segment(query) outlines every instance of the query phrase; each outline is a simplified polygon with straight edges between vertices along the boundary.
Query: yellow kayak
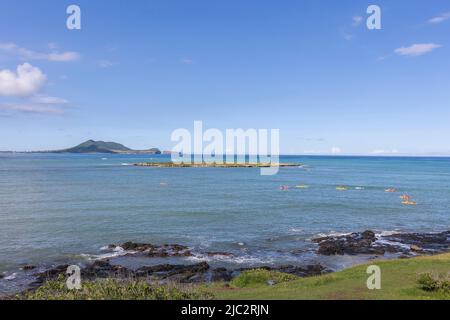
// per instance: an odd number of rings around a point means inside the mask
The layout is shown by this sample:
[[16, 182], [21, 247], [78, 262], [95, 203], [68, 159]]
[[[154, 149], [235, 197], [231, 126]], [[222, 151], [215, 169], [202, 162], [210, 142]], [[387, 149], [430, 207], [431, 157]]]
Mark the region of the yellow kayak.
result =
[[301, 189], [306, 189], [310, 187], [306, 185], [305, 185], [297, 185], [296, 188]]
[[416, 205], [418, 204], [414, 201], [403, 201], [402, 204], [405, 205]]
[[347, 187], [339, 186], [341, 187], [336, 187], [336, 190], [341, 191], [347, 191], [348, 189], [348, 187]]

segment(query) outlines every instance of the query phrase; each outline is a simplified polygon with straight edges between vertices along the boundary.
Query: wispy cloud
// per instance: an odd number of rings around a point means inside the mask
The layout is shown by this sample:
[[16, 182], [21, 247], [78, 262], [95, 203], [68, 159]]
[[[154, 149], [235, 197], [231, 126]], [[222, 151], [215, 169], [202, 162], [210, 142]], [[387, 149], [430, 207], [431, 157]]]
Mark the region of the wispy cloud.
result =
[[11, 116], [18, 113], [35, 114], [61, 115], [65, 113], [65, 109], [69, 102], [65, 99], [44, 94], [39, 94], [25, 99], [23, 98], [18, 100], [18, 101], [6, 103], [0, 103], [0, 114], [5, 115]]
[[44, 60], [56, 62], [66, 62], [75, 61], [80, 59], [80, 53], [72, 51], [60, 52], [54, 51], [47, 53], [38, 52], [21, 47], [14, 43], [0, 43], [0, 50], [7, 53], [15, 55], [22, 59], [27, 60]]
[[194, 64], [194, 61], [190, 58], [182, 58], [181, 61], [181, 63], [189, 65]]
[[340, 154], [342, 153], [342, 149], [339, 147], [332, 147], [331, 152], [333, 154]]
[[450, 12], [448, 12], [432, 18], [428, 20], [428, 23], [434, 24], [438, 24], [443, 22], [449, 19], [450, 19]]
[[361, 16], [354, 16], [352, 19], [352, 26], [354, 27], [358, 27], [363, 21], [363, 17]]
[[57, 43], [53, 42], [52, 42], [48, 43], [49, 50], [50, 49], [54, 50], [58, 48], [58, 47]]
[[352, 28], [356, 28], [360, 26], [362, 23], [364, 19], [362, 16], [354, 16], [352, 17], [351, 28], [350, 26], [342, 27], [340, 30], [340, 34], [342, 38], [348, 41], [350, 41], [354, 39], [355, 38], [354, 31], [356, 30], [352, 30]]
[[408, 47], [401, 47], [394, 50], [395, 53], [402, 56], [412, 56], [410, 57], [420, 56], [431, 52], [436, 49], [441, 47], [442, 46], [437, 44], [431, 43], [427, 43], [423, 44], [414, 44]]
[[342, 38], [343, 38], [348, 41], [352, 40], [354, 37], [354, 35], [350, 33], [345, 30], [341, 30], [340, 35], [341, 33]]
[[399, 151], [397, 149], [387, 150], [382, 149], [372, 150], [372, 154], [377, 155], [394, 155], [399, 153]]
[[107, 60], [101, 60], [97, 62], [97, 65], [101, 68], [110, 68], [114, 66], [115, 64], [114, 62]]
[[13, 103], [9, 103], [7, 104], [0, 104], [0, 111], [15, 112], [24, 113], [43, 114], [60, 115], [64, 114], [64, 110], [58, 107], [38, 104], [29, 104]]
[[31, 98], [31, 100], [32, 102], [37, 104], [54, 105], [64, 105], [70, 103], [67, 100], [62, 98], [50, 96], [42, 94], [40, 94]]
[[8, 69], [0, 70], [0, 96], [30, 96], [38, 92], [42, 88], [46, 81], [47, 77], [39, 68], [35, 67], [28, 63], [23, 64], [18, 66], [15, 72]]

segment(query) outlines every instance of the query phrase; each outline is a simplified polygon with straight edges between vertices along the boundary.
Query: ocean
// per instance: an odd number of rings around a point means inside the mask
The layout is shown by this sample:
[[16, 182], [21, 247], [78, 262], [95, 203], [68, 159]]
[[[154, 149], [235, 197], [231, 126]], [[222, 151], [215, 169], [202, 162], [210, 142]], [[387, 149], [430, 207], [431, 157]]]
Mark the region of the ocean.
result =
[[[327, 234], [372, 230], [379, 232], [442, 231], [450, 229], [450, 158], [281, 156], [280, 162], [301, 163], [302, 167], [282, 168], [275, 176], [261, 176], [258, 168], [166, 168], [134, 167], [133, 163], [145, 161], [169, 161], [169, 155], [124, 155], [102, 154], [89, 155], [55, 154], [0, 154], [0, 271], [13, 280], [18, 269], [27, 264], [40, 266], [93, 259], [109, 255], [126, 263], [157, 264], [160, 259], [130, 262], [118, 254], [105, 253], [102, 248], [110, 244], [118, 244], [128, 241], [143, 242], [155, 244], [176, 243], [192, 247], [198, 254], [193, 257], [178, 258], [183, 264], [207, 260], [212, 264], [236, 267], [264, 265], [301, 264], [314, 260], [312, 238]], [[355, 258], [340, 256], [323, 258], [328, 267], [339, 269], [355, 262]], [[209, 257], [200, 253], [208, 251], [231, 252], [233, 256]], [[414, 206], [402, 205], [401, 194], [408, 194], [418, 203]], [[397, 193], [384, 192], [388, 188], [397, 188]], [[345, 186], [347, 190], [336, 190], [337, 186]], [[289, 186], [288, 190], [281, 190], [279, 186]]]

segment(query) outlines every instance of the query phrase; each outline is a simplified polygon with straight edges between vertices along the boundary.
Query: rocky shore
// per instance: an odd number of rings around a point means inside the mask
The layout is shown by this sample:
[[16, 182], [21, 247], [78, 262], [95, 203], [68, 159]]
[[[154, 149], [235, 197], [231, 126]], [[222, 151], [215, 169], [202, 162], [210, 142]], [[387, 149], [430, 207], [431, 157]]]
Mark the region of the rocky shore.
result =
[[[328, 268], [319, 262], [302, 265], [260, 266], [253, 268], [228, 269], [221, 267], [213, 267], [206, 261], [186, 265], [165, 263], [144, 265], [137, 268], [131, 268], [116, 264], [109, 259], [105, 258], [96, 260], [81, 266], [81, 279], [91, 280], [108, 278], [125, 279], [138, 279], [157, 284], [174, 283], [204, 283], [220, 281], [227, 282], [244, 271], [257, 268], [285, 273], [303, 277], [315, 276], [335, 271]], [[377, 258], [384, 258], [389, 254], [389, 258], [405, 258], [442, 253], [450, 250], [450, 231], [438, 233], [403, 233], [381, 234], [368, 230], [367, 231], [338, 235], [333, 235], [317, 238], [311, 240], [314, 245], [314, 252], [317, 256], [350, 255], [362, 255]], [[121, 244], [111, 244], [106, 248], [111, 252], [120, 252], [127, 256], [143, 258], [156, 258], [163, 259], [173, 257], [193, 257], [195, 254], [191, 248], [178, 244], [169, 244], [157, 245], [146, 243], [125, 242]], [[31, 265], [23, 266], [22, 271], [33, 273], [34, 280], [28, 288], [32, 290], [38, 288], [48, 280], [57, 278], [66, 274], [68, 263], [47, 268], [44, 272]], [[213, 257], [218, 256], [233, 258], [233, 254], [228, 252], [202, 252], [204, 257]]]
[[377, 235], [372, 231], [368, 230], [363, 232], [334, 236], [329, 236], [313, 239], [318, 245], [317, 253], [323, 255], [358, 255], [362, 254], [375, 255], [383, 255], [386, 253], [400, 254], [402, 257], [413, 256], [420, 254], [435, 254], [448, 251], [450, 246], [450, 231], [438, 233], [395, 233], [388, 235]]

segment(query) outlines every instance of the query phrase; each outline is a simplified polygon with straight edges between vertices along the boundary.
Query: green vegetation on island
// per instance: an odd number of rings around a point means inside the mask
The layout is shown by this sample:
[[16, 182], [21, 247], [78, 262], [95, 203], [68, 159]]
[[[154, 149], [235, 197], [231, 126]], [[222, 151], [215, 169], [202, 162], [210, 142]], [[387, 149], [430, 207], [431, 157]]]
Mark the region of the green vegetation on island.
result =
[[296, 167], [301, 166], [301, 164], [287, 163], [229, 163], [211, 162], [195, 163], [197, 162], [188, 163], [182, 162], [178, 163], [172, 162], [145, 162], [133, 164], [136, 166], [147, 167], [173, 168], [185, 168], [189, 167], [198, 168], [211, 168], [209, 167], [218, 168], [255, 168], [280, 167]]

